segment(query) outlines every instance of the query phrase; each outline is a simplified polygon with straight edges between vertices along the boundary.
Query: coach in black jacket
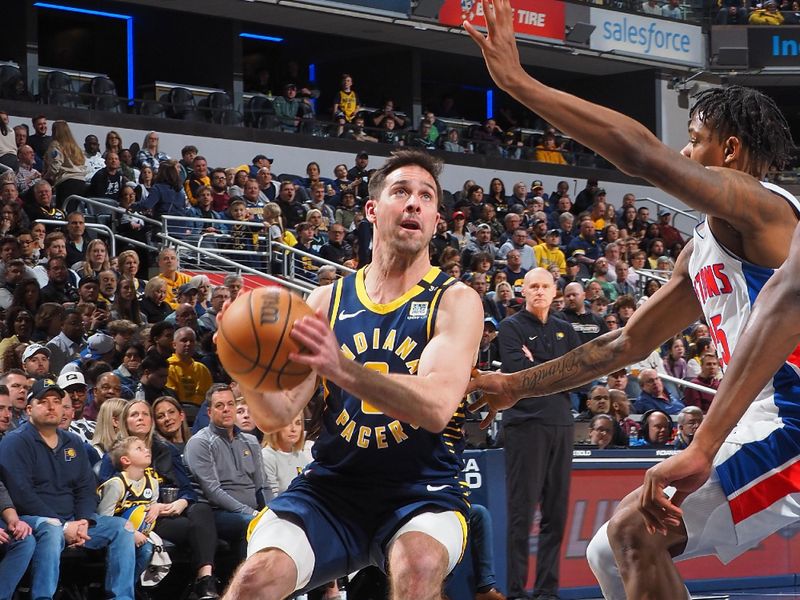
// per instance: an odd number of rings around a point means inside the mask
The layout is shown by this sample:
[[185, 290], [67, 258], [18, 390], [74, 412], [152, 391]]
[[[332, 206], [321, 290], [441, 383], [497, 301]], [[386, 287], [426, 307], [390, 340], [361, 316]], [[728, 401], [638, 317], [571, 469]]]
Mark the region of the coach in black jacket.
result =
[[[536, 506], [541, 505], [541, 523], [538, 544], [534, 597], [557, 597], [559, 582], [559, 560], [561, 544], [566, 523], [573, 441], [573, 419], [568, 392], [533, 398], [525, 398], [503, 413], [502, 421], [505, 449], [508, 514], [508, 598], [526, 597], [525, 586], [528, 570], [528, 539]], [[570, 323], [549, 314], [556, 291], [552, 275], [546, 269], [536, 268], [527, 273], [524, 280], [525, 309], [501, 322], [498, 338], [503, 372], [517, 372], [562, 356], [581, 345], [581, 340]]]

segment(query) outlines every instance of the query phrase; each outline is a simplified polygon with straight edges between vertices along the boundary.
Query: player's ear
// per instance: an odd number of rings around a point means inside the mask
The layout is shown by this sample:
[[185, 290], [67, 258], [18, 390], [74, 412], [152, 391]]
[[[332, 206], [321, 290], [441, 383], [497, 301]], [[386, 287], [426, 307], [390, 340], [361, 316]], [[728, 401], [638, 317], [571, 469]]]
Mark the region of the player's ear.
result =
[[376, 209], [378, 204], [377, 200], [373, 198], [369, 198], [364, 206], [364, 212], [365, 216], [370, 223], [375, 223], [376, 219]]
[[725, 139], [723, 151], [724, 157], [723, 161], [725, 165], [729, 165], [734, 162], [740, 159], [742, 150], [741, 140], [735, 136], [731, 136]]

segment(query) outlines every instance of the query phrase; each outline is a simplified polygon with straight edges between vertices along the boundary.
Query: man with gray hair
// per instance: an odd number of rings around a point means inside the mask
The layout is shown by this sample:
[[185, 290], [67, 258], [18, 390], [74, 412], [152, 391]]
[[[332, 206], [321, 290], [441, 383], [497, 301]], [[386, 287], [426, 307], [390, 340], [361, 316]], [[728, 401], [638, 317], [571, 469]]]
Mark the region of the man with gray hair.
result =
[[317, 282], [319, 286], [327, 285], [333, 283], [337, 278], [337, 273], [336, 268], [331, 265], [322, 265], [317, 272]]
[[217, 315], [226, 301], [231, 298], [231, 293], [229, 289], [223, 285], [213, 287], [210, 302], [210, 306], [203, 315], [198, 318], [197, 325], [201, 332], [216, 332], [217, 328]]
[[703, 421], [704, 414], [700, 408], [695, 406], [686, 406], [678, 413], [677, 420], [677, 425], [678, 432], [673, 444], [675, 448], [680, 450], [684, 449], [690, 445], [693, 439], [695, 433]]
[[19, 165], [16, 177], [16, 183], [20, 194], [23, 195], [32, 187], [37, 180], [41, 179], [42, 175], [35, 165], [36, 158], [34, 150], [28, 144], [24, 144], [17, 149], [17, 156]]
[[228, 289], [230, 293], [230, 297], [231, 301], [235, 300], [238, 296], [243, 287], [244, 280], [242, 276], [237, 274], [230, 274], [225, 277], [223, 281], [223, 285]]

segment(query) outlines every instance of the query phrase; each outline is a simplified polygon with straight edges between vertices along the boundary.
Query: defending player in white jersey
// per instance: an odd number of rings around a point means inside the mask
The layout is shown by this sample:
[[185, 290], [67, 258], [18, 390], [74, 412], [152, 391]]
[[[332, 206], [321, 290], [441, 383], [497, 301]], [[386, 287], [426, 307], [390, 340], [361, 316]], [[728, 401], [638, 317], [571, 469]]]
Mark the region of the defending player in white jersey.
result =
[[[787, 191], [760, 183], [770, 168], [786, 162], [793, 147], [787, 123], [773, 102], [758, 91], [739, 87], [710, 90], [701, 94], [690, 113], [689, 142], [680, 154], [666, 147], [644, 126], [619, 113], [553, 89], [530, 77], [520, 65], [513, 29], [513, 11], [508, 0], [482, 1], [487, 21], [488, 36], [466, 23], [465, 28], [481, 49], [490, 73], [498, 86], [567, 135], [598, 152], [624, 172], [641, 177], [708, 216], [679, 257], [672, 278], [619, 330], [604, 335], [557, 360], [514, 374], [482, 374], [471, 386], [484, 392], [492, 420], [495, 412], [513, 405], [521, 397], [544, 395], [581, 385], [643, 358], [653, 347], [678, 333], [705, 313], [723, 364], [731, 361], [738, 375], [746, 371], [732, 354], [756, 297], [787, 257], [792, 234], [798, 221], [798, 203]], [[767, 377], [763, 362], [756, 368], [763, 391], [747, 397], [743, 391], [724, 403], [739, 410], [734, 421], [714, 410], [703, 428], [716, 467], [706, 483], [707, 471], [656, 472], [649, 480], [646, 498], [639, 489], [624, 499], [611, 521], [598, 532], [586, 553], [606, 598], [671, 599], [689, 597], [672, 560], [714, 553], [728, 561], [782, 526], [800, 519], [800, 477], [792, 476], [800, 455], [800, 369], [790, 362], [770, 361], [771, 373]], [[680, 488], [672, 503], [653, 504], [664, 484], [680, 479]], [[785, 359], [791, 341], [780, 347]], [[723, 441], [740, 416], [739, 426]]]

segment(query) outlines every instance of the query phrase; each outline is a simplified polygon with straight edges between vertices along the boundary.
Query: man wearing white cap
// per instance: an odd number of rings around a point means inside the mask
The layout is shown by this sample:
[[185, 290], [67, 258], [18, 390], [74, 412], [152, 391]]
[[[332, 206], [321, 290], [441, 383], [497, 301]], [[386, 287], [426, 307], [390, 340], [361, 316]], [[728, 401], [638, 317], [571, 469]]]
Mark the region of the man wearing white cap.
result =
[[29, 378], [40, 379], [48, 375], [50, 371], [50, 351], [47, 347], [37, 343], [28, 346], [23, 353], [21, 361], [25, 372]]
[[92, 439], [95, 430], [96, 422], [84, 418], [84, 410], [86, 405], [88, 386], [86, 385], [84, 375], [78, 371], [62, 373], [58, 378], [57, 383], [58, 387], [62, 389], [70, 399], [73, 413], [71, 422], [68, 430], [82, 438], [85, 442]]

